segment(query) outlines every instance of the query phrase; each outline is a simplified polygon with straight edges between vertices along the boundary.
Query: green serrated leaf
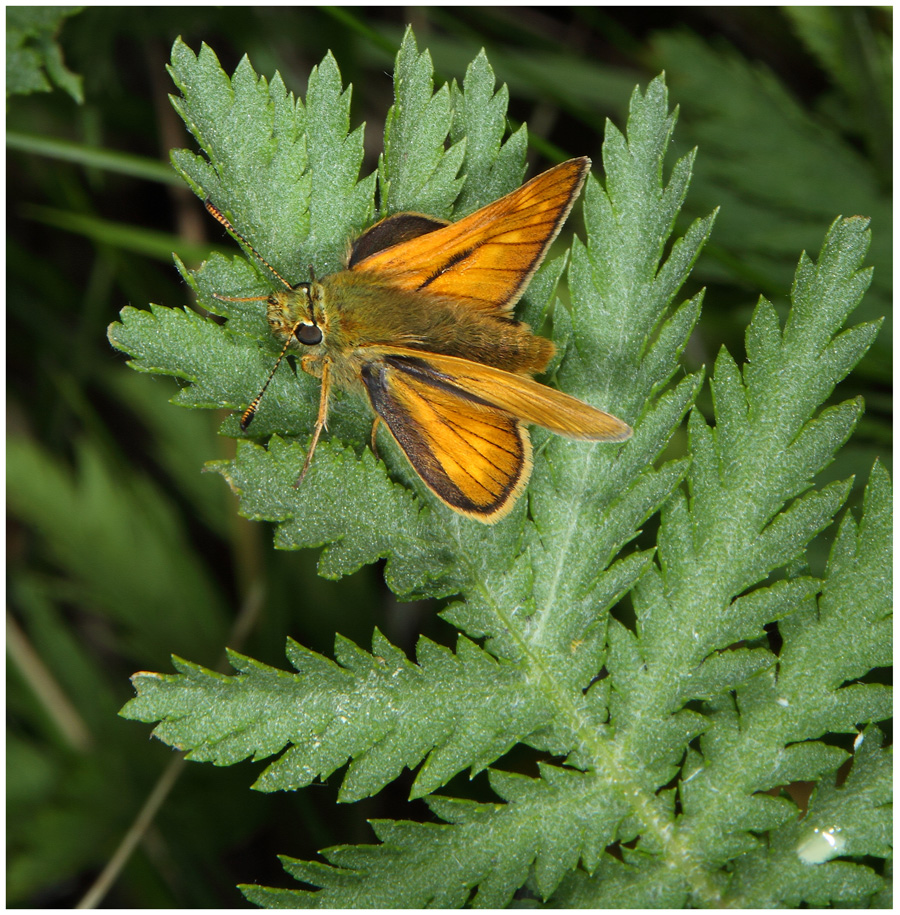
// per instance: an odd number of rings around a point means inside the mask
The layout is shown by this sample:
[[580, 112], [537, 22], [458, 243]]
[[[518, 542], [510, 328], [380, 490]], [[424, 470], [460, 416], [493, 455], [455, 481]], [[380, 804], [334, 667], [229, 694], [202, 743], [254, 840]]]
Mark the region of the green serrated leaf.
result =
[[453, 114], [450, 139], [453, 144], [465, 142], [465, 155], [462, 166], [467, 180], [456, 201], [455, 212], [458, 217], [467, 215], [518, 187], [524, 178], [527, 131], [523, 126], [504, 141], [507, 125], [508, 90], [505, 85], [495, 92], [495, 75], [483, 49], [468, 67], [461, 91], [455, 82], [451, 85], [451, 103]]
[[[887, 687], [859, 679], [887, 660], [886, 475], [876, 468], [861, 522], [843, 520], [824, 580], [798, 575], [805, 549], [846, 501], [846, 482], [815, 488], [815, 478], [850, 434], [861, 408], [855, 401], [825, 408], [825, 400], [874, 338], [875, 324], [841, 331], [868, 282], [864, 220], [835, 222], [817, 261], [801, 258], [787, 323], [761, 301], [747, 335], [748, 366], [721, 352], [712, 378], [715, 424], [693, 409], [686, 457], [664, 453], [703, 383], [699, 373], [671, 382], [699, 313], [700, 295], [679, 304], [679, 290], [712, 229], [712, 217], [695, 221], [679, 239], [670, 237], [695, 163], [692, 153], [664, 169], [675, 120], [662, 78], [634, 93], [626, 132], [609, 127], [604, 148], [605, 185], [589, 178], [585, 200], [586, 237], [568, 259], [569, 310], [557, 304], [555, 289], [566, 256], [547, 263], [535, 277], [522, 314], [536, 326], [552, 323], [567, 340], [552, 373], [563, 388], [634, 423], [635, 436], [622, 446], [566, 441], [536, 432], [534, 473], [528, 496], [497, 526], [478, 525], [435, 502], [386, 435], [380, 461], [360, 446], [368, 439], [368, 411], [349, 395], [333, 405], [331, 426], [301, 487], [296, 486], [316, 408], [316, 382], [284, 365], [276, 373], [252, 431], [268, 443], [241, 442], [234, 460], [214, 466], [240, 496], [244, 515], [277, 522], [276, 546], [321, 547], [320, 574], [336, 578], [383, 558], [390, 588], [409, 596], [457, 596], [442, 617], [464, 631], [455, 652], [422, 638], [414, 662], [377, 634], [371, 652], [338, 638], [333, 661], [291, 643], [292, 675], [235, 655], [236, 676], [226, 678], [179, 660], [177, 677], [143, 674], [127, 716], [155, 722], [161, 739], [219, 764], [278, 755], [256, 783], [263, 790], [296, 789], [346, 766], [340, 799], [362, 799], [417, 766], [412, 796], [425, 798], [443, 823], [373, 822], [379, 845], [327, 848], [323, 862], [285, 861], [289, 874], [318, 890], [286, 893], [259, 887], [244, 891], [260, 904], [339, 907], [500, 906], [524, 886], [542, 899], [729, 905], [736, 859], [748, 861], [797, 819], [792, 802], [766, 793], [792, 779], [832, 778], [847, 754], [819, 738], [888, 716]], [[230, 79], [207, 48], [197, 55], [177, 43], [172, 68], [184, 95], [177, 105], [208, 158], [181, 153], [176, 161], [198, 193], [210, 193], [248, 242], [291, 283], [303, 278], [303, 261], [334, 270], [349, 236], [372, 218], [373, 177], [358, 181], [362, 137], [350, 129], [347, 91], [330, 56], [313, 73], [303, 102], [257, 76], [245, 60]], [[504, 139], [506, 96], [483, 53], [470, 65], [463, 85], [433, 89], [433, 64], [408, 30], [396, 60], [395, 93], [378, 174], [383, 214], [407, 208], [446, 218], [478, 207], [519, 181], [525, 134]], [[178, 400], [195, 405], [244, 405], [260, 387], [277, 348], [266, 332], [262, 302], [221, 301], [212, 294], [253, 298], [272, 280], [258, 262], [213, 258], [187, 280], [227, 326], [181, 312], [124, 313], [109, 338], [134, 357], [135, 368], [175, 375], [188, 382]], [[491, 784], [502, 804], [428, 796], [462, 772], [479, 773], [521, 742], [566, 761], [533, 778], [492, 771]], [[771, 898], [845, 900], [854, 893], [790, 888], [787, 881]], [[663, 503], [657, 552], [629, 545]], [[292, 174], [291, 200], [280, 207], [272, 184], [253, 180], [261, 171]], [[634, 617], [610, 610], [629, 591]], [[739, 890], [751, 900], [762, 867]], [[859, 609], [855, 594], [865, 594], [872, 609]], [[618, 841], [621, 862], [603, 851]], [[780, 648], [767, 638], [777, 625]], [[240, 435], [234, 418], [223, 429]]]
[[464, 137], [445, 150], [445, 146], [452, 120], [450, 90], [446, 85], [433, 93], [433, 66], [428, 51], [419, 53], [413, 32], [408, 28], [395, 62], [394, 81], [395, 100], [385, 122], [384, 152], [379, 165], [379, 183], [382, 201], [381, 216], [404, 211], [421, 212], [447, 219], [463, 182], [457, 175], [465, 156], [466, 142]]
[[867, 866], [849, 861], [831, 862], [834, 857], [888, 857], [891, 853], [891, 784], [892, 754], [890, 748], [882, 747], [882, 734], [877, 728], [871, 727], [860, 733], [850, 775], [840, 788], [829, 782], [821, 783], [805, 817], [787, 823], [776, 831], [768, 848], [759, 850], [739, 861], [729, 896], [729, 903], [743, 907], [797, 906], [802, 901], [818, 906], [836, 905], [865, 906], [868, 898], [882, 889], [882, 878]]
[[161, 740], [188, 752], [188, 758], [227, 766], [248, 758], [261, 759], [286, 751], [258, 777], [255, 786], [262, 791], [294, 790], [324, 778], [351, 759], [340, 797], [348, 802], [374, 794], [406, 769], [424, 762], [413, 789], [413, 797], [430, 793], [466, 767], [477, 771], [506, 752], [520, 737], [546, 725], [554, 712], [541, 690], [527, 685], [518, 669], [498, 662], [469, 641], [462, 638], [455, 653], [423, 638], [414, 664], [376, 632], [371, 655], [345, 640], [337, 640], [335, 663], [292, 642], [288, 652], [298, 674], [291, 675], [233, 653], [230, 661], [239, 673], [231, 678], [179, 660], [179, 675], [140, 674], [133, 680], [138, 694], [121, 712], [126, 717], [147, 722], [162, 713], [165, 719], [154, 732]]
[[533, 865], [541, 893], [549, 895], [582, 855], [595, 859], [604, 836], [610, 836], [623, 811], [600, 786], [583, 774], [542, 765], [540, 780], [494, 773], [491, 784], [509, 802], [489, 805], [436, 797], [429, 800], [431, 810], [454, 825], [377, 821], [371, 823], [382, 844], [375, 846], [340, 846], [322, 851], [332, 867], [292, 860], [283, 862], [293, 877], [321, 888], [313, 899], [294, 899], [296, 905], [372, 908], [387, 905], [406, 907], [458, 907], [465, 903], [473, 886], [478, 886], [473, 902], [474, 906], [496, 908], [508, 904], [515, 890], [524, 883]]

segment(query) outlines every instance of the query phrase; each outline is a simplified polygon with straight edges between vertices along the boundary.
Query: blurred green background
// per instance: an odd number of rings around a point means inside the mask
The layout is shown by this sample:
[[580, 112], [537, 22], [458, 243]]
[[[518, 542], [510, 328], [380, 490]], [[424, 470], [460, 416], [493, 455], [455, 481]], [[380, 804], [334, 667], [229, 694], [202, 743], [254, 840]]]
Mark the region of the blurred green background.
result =
[[[353, 91], [353, 123], [367, 122], [367, 171], [374, 170], [393, 89], [390, 74], [404, 26], [413, 23], [420, 48], [430, 48], [440, 80], [460, 78], [483, 45], [500, 81], [510, 85], [512, 119], [526, 121], [534, 137], [531, 174], [566, 156], [591, 154], [599, 171], [604, 122], [624, 126], [631, 90], [665, 69], [672, 102], [681, 106], [674, 153], [700, 148], [682, 225], [721, 205], [715, 232], [684, 295], [707, 286], [704, 315], [685, 356], [687, 365], [711, 364], [721, 344], [742, 359], [744, 327], [760, 292], [784, 308], [800, 250], [816, 254], [834, 216], [860, 214], [872, 217], [874, 282], [856, 321], [891, 314], [891, 10], [887, 8], [339, 8], [93, 8], [7, 8], [8, 585], [7, 884], [8, 905], [67, 907], [78, 901], [103, 867], [172, 756], [143, 726], [117, 719], [116, 712], [132, 694], [127, 677], [139, 669], [170, 671], [170, 652], [216, 667], [226, 644], [280, 667], [286, 635], [329, 655], [335, 631], [368, 645], [374, 625], [409, 652], [419, 632], [451, 645], [453, 634], [428, 605], [398, 604], [374, 567], [336, 584], [315, 576], [315, 554], [275, 553], [267, 525], [243, 521], [221, 477], [200, 473], [205, 461], [230, 456], [234, 443], [215, 434], [223, 415], [171, 407], [174, 380], [134, 373], [106, 341], [106, 328], [124, 305], [191, 307], [191, 295], [172, 265], [171, 251], [195, 267], [214, 244], [238, 252], [166, 165], [168, 149], [192, 144], [166, 97], [173, 89], [164, 68], [178, 34], [196, 51], [207, 41], [230, 73], [245, 52], [261, 75], [279, 69], [293, 92], [304, 93], [307, 73], [330, 48]], [[190, 764], [104, 902], [107, 906], [214, 907], [245, 904], [233, 884], [241, 881], [288, 885], [275, 853], [305, 858], [331, 843], [372, 841], [366, 817], [421, 817], [423, 809], [405, 802], [408, 779], [371, 801], [335, 808], [338, 777], [294, 796], [266, 796], [247, 790], [261, 764], [246, 763], [229, 770]], [[871, 352], [834, 397], [866, 396], [867, 415], [828, 475], [865, 478], [876, 455], [890, 465], [891, 330], [886, 325]]]

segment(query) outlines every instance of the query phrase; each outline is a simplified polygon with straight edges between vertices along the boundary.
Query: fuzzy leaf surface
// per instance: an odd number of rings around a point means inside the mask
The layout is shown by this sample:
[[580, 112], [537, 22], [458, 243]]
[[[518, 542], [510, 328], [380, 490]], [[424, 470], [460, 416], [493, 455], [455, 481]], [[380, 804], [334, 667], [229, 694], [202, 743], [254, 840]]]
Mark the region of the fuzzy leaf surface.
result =
[[[443, 614], [464, 633], [455, 652], [421, 639], [414, 661], [376, 634], [371, 653], [339, 639], [333, 661], [291, 644], [292, 675], [235, 655], [236, 676], [225, 677], [179, 661], [177, 675], [141, 674], [126, 716], [158, 723], [156, 735], [198, 758], [224, 764], [279, 755], [256, 784], [265, 791], [299, 787], [348, 765], [341, 798], [350, 801], [377, 792], [405, 768], [418, 769], [413, 796], [426, 796], [464, 770], [482, 771], [519, 742], [564, 760], [531, 779], [494, 772], [495, 805], [427, 797], [438, 823], [376, 822], [379, 845], [329, 848], [323, 862], [286, 861], [290, 874], [316, 891], [246, 888], [248, 898], [270, 906], [504, 906], [523, 886], [541, 900], [595, 897], [612, 907], [618, 891], [637, 904], [722, 905], [735, 890], [726, 871], [797, 815], [790, 801], [762, 793], [790, 780], [832, 777], [847, 753], [818, 739], [830, 730], [847, 733], [887, 716], [888, 691], [876, 683], [856, 682], [884, 662], [884, 610], [859, 620], [852, 570], [883, 569], [884, 472], [860, 522], [846, 521], [825, 581], [799, 572], [804, 550], [839, 512], [849, 489], [844, 481], [815, 489], [815, 477], [849, 436], [862, 406], [854, 401], [822, 409], [826, 398], [872, 343], [875, 324], [842, 330], [867, 285], [865, 219], [836, 221], [816, 263], [803, 256], [796, 275], [791, 312], [783, 328], [772, 306], [762, 300], [747, 334], [747, 366], [721, 352], [712, 381], [715, 426], [693, 411], [687, 458], [659, 460], [703, 384], [699, 374], [672, 381], [699, 313], [700, 296], [679, 303], [678, 293], [712, 228], [711, 216], [670, 237], [694, 167], [692, 153], [664, 167], [675, 121], [661, 77], [633, 94], [626, 132], [609, 125], [603, 152], [605, 184], [589, 178], [585, 195], [586, 241], [575, 243], [568, 263], [569, 309], [555, 298], [565, 258], [548, 261], [534, 278], [519, 313], [537, 327], [551, 319], [560, 350], [550, 382], [632, 423], [636, 434], [622, 446], [565, 441], [535, 430], [535, 469], [528, 492], [504, 521], [489, 527], [458, 516], [434, 500], [386, 435], [377, 461], [363, 446], [368, 436], [367, 408], [349, 395], [334, 402], [328, 431], [302, 487], [294, 487], [317, 405], [317, 382], [282, 365], [235, 460], [215, 466], [241, 496], [243, 514], [276, 522], [280, 548], [321, 547], [320, 572], [334, 578], [384, 558], [387, 583], [401, 596], [458, 596]], [[291, 258], [332, 270], [347, 238], [372, 219], [373, 177], [357, 179], [362, 139], [349, 126], [347, 95], [330, 57], [312, 75], [306, 99], [295, 101], [276, 78], [267, 84], [244, 62], [229, 79], [207, 49], [197, 56], [176, 44], [173, 67], [184, 97], [178, 104], [209, 160], [186, 153], [176, 161], [199, 192], [209, 193], [256, 249], [293, 283], [303, 278]], [[518, 133], [504, 141], [501, 124], [506, 98], [482, 54], [470, 65], [463, 87], [434, 88], [431, 62], [408, 31], [400, 50], [378, 179], [383, 212], [412, 209], [451, 219], [516, 186], [525, 146]], [[180, 376], [190, 405], [246, 404], [275, 357], [261, 302], [220, 302], [210, 294], [259, 295], [270, 280], [256, 260], [214, 258], [188, 280], [228, 324], [130, 311], [109, 333], [140, 369]], [[260, 166], [290, 170], [295, 182], [289, 213], [266, 206], [266, 188], [252, 187]], [[247, 120], [247, 150], [214, 135], [219, 119]], [[628, 546], [663, 504], [657, 552]], [[610, 616], [610, 609], [630, 591], [636, 618], [633, 628]], [[853, 651], [835, 651], [851, 627], [869, 627]], [[822, 660], [809, 692], [791, 684], [809, 676], [807, 659]], [[782, 654], [773, 653], [764, 632], [782, 626]], [[603, 852], [618, 840], [622, 861]], [[234, 417], [222, 431], [240, 436]]]

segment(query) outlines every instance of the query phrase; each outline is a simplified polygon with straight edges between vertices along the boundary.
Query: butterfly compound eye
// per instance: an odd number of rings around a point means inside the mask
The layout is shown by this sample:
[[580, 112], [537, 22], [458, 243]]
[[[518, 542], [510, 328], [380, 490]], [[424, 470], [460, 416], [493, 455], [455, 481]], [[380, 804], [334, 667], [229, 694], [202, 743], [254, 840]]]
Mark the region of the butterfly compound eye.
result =
[[295, 330], [295, 335], [298, 340], [305, 345], [312, 346], [317, 345], [322, 342], [323, 336], [322, 332], [318, 326], [311, 324], [301, 323]]

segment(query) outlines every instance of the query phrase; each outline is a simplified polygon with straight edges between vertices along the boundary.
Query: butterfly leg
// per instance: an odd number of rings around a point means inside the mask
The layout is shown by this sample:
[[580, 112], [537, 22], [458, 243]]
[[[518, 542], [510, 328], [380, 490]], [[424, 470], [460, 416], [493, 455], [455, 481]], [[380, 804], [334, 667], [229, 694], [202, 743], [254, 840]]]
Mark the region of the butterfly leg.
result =
[[304, 363], [309, 359], [315, 358], [317, 369], [321, 367], [321, 377], [322, 383], [319, 410], [313, 435], [306, 459], [300, 474], [293, 485], [296, 489], [302, 482], [311, 464], [312, 458], [322, 431], [326, 426], [329, 399], [331, 383], [330, 374], [330, 360], [317, 357], [307, 357], [301, 360], [301, 368], [308, 371]]

